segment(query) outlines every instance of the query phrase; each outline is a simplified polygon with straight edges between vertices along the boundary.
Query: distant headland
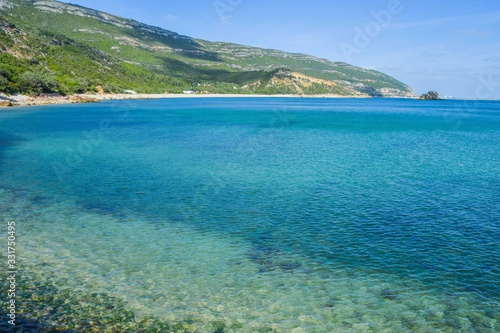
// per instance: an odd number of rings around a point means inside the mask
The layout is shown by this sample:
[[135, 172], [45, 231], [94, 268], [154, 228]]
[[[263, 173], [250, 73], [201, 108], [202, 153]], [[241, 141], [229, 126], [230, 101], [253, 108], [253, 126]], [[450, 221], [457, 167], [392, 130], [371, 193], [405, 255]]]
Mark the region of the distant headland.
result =
[[308, 55], [223, 42], [214, 42], [181, 35], [174, 32], [87, 8], [55, 1], [1, 0], [0, 5], [0, 47], [2, 54], [0, 65], [0, 92], [10, 95], [22, 94], [32, 96], [57, 93], [63, 96], [99, 93], [97, 87], [101, 86], [105, 93], [121, 94], [133, 91], [142, 94], [182, 94], [185, 90], [202, 94], [319, 95], [349, 96], [356, 97], [416, 97], [411, 87], [384, 73], [351, 65], [344, 62], [337, 62]]

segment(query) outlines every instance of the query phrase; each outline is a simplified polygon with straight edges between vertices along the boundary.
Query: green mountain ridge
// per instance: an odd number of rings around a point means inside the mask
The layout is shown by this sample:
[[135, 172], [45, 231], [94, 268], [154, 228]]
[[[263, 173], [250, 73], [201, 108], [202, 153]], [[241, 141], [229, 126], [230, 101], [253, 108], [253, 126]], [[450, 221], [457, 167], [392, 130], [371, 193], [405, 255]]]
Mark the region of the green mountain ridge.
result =
[[222, 42], [213, 42], [180, 35], [174, 32], [84, 7], [50, 0], [43, 1], [25, 0], [0, 0], [0, 90], [9, 93], [23, 92], [28, 93], [54, 92], [67, 93], [95, 91], [99, 85], [112, 92], [131, 90], [148, 93], [179, 92], [186, 90], [217, 93], [309, 94], [330, 94], [354, 96], [389, 96], [414, 97], [411, 87], [383, 73], [307, 55]]

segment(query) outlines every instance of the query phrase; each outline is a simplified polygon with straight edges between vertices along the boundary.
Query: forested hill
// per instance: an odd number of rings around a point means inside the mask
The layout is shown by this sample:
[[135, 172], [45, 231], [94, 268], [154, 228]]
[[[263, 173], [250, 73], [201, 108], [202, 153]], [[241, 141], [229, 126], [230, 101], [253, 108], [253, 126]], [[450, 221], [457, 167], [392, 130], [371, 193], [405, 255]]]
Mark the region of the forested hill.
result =
[[186, 90], [217, 93], [306, 94], [330, 94], [356, 96], [414, 96], [412, 89], [398, 80], [379, 72], [305, 55], [228, 43], [206, 41], [180, 35], [170, 31], [83, 7], [54, 1], [10, 0], [0, 0], [0, 92], [37, 94], [44, 92], [57, 92], [63, 94], [94, 92], [101, 85], [105, 91], [118, 93], [127, 90], [146, 93], [176, 93]]

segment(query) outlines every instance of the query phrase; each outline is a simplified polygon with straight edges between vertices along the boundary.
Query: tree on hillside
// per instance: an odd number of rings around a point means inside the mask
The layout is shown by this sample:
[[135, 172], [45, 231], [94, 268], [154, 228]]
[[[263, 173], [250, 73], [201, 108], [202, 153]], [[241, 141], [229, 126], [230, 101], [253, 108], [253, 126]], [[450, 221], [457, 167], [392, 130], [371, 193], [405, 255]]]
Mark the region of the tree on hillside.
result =
[[4, 92], [8, 91], [9, 87], [9, 83], [8, 79], [1, 75], [0, 76], [0, 92]]
[[29, 71], [24, 73], [20, 76], [20, 87], [23, 92], [31, 94], [49, 93], [53, 92], [57, 92], [59, 87], [57, 80], [48, 73], [34, 72]]

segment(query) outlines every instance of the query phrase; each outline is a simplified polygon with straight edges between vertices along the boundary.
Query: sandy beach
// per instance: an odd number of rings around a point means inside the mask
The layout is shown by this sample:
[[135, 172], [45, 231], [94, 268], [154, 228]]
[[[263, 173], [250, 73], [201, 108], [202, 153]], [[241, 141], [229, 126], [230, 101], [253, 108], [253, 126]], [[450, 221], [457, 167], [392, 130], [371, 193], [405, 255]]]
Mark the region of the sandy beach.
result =
[[15, 95], [10, 96], [0, 95], [0, 107], [29, 106], [36, 106], [81, 103], [97, 103], [101, 101], [114, 100], [129, 100], [152, 99], [181, 98], [255, 98], [264, 97], [287, 98], [364, 98], [359, 96], [318, 95], [272, 95], [242, 94], [77, 94], [69, 96], [64, 96], [53, 94], [48, 94], [39, 96]]

